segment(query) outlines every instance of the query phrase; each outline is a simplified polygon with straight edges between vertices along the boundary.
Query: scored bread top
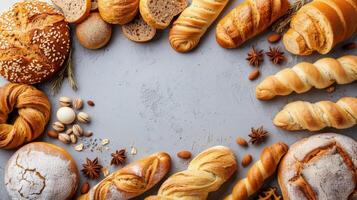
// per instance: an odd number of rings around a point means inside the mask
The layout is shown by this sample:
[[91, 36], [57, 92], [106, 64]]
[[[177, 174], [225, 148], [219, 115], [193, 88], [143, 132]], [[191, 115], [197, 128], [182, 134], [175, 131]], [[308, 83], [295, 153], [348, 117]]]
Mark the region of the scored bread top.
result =
[[136, 42], [146, 42], [150, 40], [154, 37], [156, 33], [156, 29], [150, 26], [144, 21], [140, 15], [138, 15], [133, 21], [129, 23], [122, 26], [122, 30], [125, 36], [129, 39]]
[[0, 74], [11, 82], [30, 84], [40, 83], [48, 79], [61, 69], [61, 67], [68, 56], [70, 48], [70, 36], [68, 24], [64, 20], [64, 16], [53, 7], [44, 2], [34, 1], [26, 1], [14, 4], [12, 8], [0, 15]]

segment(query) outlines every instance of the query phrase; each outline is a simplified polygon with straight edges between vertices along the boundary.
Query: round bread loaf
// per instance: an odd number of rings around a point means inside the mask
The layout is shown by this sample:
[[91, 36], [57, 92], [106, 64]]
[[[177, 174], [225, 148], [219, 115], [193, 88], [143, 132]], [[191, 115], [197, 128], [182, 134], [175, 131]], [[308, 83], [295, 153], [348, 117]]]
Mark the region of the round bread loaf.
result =
[[349, 137], [332, 133], [326, 133], [312, 136], [301, 140], [292, 145], [280, 165], [278, 173], [278, 179], [282, 192], [284, 200], [306, 200], [310, 199], [319, 200], [350, 200], [354, 194], [355, 196], [357, 175], [357, 142]]
[[14, 154], [9, 160], [5, 169], [5, 184], [9, 195], [12, 199], [23, 200], [35, 199], [38, 200], [70, 200], [74, 194], [78, 186], [79, 178], [78, 170], [75, 162], [69, 153], [57, 146], [48, 143], [40, 142], [35, 142], [24, 146], [14, 153]]
[[27, 1], [16, 3], [7, 11], [0, 15], [0, 74], [11, 82], [30, 84], [34, 84], [42, 82], [51, 77], [58, 72], [68, 56], [70, 49], [70, 36], [68, 24], [64, 21], [64, 16], [53, 7], [46, 3], [34, 0], [36, 1]]

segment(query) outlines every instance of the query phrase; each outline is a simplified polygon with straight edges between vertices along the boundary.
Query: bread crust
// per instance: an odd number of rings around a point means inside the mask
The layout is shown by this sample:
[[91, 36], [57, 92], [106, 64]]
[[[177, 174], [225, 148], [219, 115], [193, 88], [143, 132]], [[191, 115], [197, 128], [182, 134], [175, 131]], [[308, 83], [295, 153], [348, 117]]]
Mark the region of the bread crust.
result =
[[118, 24], [122, 25], [132, 21], [137, 14], [139, 7], [139, 0], [98, 0], [98, 8], [99, 12], [103, 19], [105, 21], [111, 24]]
[[[53, 3], [54, 4], [61, 9], [64, 15], [67, 22], [70, 23], [79, 23], [81, 22], [89, 16], [91, 9], [91, 0], [85, 0], [84, 9], [80, 11], [77, 11], [76, 14], [80, 13], [82, 14], [75, 18], [74, 18], [71, 16], [69, 16], [73, 14], [68, 12], [74, 12], [71, 10], [67, 10], [65, 9], [66, 5], [64, 5], [70, 3], [74, 3], [73, 0], [71, 0], [69, 2], [65, 0], [51, 0]], [[72, 10], [74, 6], [71, 6], [71, 8]], [[74, 0], [75, 1], [82, 1], [80, 0]]]

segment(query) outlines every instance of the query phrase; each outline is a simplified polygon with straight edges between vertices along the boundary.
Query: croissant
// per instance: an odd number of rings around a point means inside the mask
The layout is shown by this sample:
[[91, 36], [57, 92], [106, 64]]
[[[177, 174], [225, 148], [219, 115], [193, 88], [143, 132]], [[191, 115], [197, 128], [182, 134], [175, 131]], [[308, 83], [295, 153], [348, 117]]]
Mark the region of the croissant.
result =
[[321, 101], [313, 104], [308, 102], [298, 101], [290, 103], [284, 107], [284, 109], [278, 113], [275, 117], [273, 122], [275, 126], [279, 127], [283, 129], [293, 131], [306, 129], [312, 131], [317, 131], [322, 129], [326, 127], [331, 127], [339, 129], [349, 128], [353, 126], [357, 123], [357, 98], [351, 97], [344, 97], [335, 103], [328, 101]]
[[137, 161], [113, 173], [108, 176], [95, 186], [87, 193], [79, 197], [78, 200], [109, 200], [113, 199], [118, 200], [125, 200], [133, 198], [143, 193], [151, 188], [161, 180], [168, 172], [171, 166], [171, 159], [168, 154], [163, 152], [159, 152]]
[[235, 8], [218, 23], [216, 30], [216, 40], [222, 47], [227, 48], [235, 48], [262, 32], [269, 27], [272, 23], [285, 14], [288, 10], [290, 6], [288, 0], [246, 0], [241, 3]]
[[285, 144], [280, 142], [265, 148], [261, 153], [260, 160], [255, 163], [249, 170], [246, 178], [240, 180], [234, 187], [232, 193], [225, 198], [225, 200], [246, 200], [261, 188], [265, 180], [269, 178], [275, 172], [282, 157], [286, 154], [288, 150], [288, 146]]
[[[42, 134], [49, 120], [50, 116], [51, 105], [46, 95], [41, 91], [32, 86], [21, 84], [10, 83], [0, 88], [0, 148], [11, 149], [18, 147], [23, 144], [34, 140]], [[15, 116], [13, 119], [9, 120], [9, 115]]]
[[313, 87], [320, 89], [326, 88], [336, 82], [339, 84], [347, 84], [357, 80], [357, 56], [348, 55], [338, 59], [328, 58], [323, 58], [312, 64], [305, 62], [300, 63], [290, 69], [285, 69], [272, 76], [268, 77], [259, 84], [256, 88], [256, 97], [261, 100], [268, 100], [273, 98], [278, 95], [283, 96], [288, 95], [294, 91], [298, 93], [305, 93]]
[[169, 34], [169, 40], [171, 45], [176, 51], [181, 52], [187, 52], [191, 50], [196, 47], [204, 33], [205, 33], [207, 29], [218, 16], [221, 12], [228, 2], [228, 0], [193, 0], [191, 5], [184, 10], [173, 24], [173, 26]]
[[307, 4], [300, 9], [292, 19], [290, 24], [290, 28], [284, 35], [283, 42], [287, 50], [293, 54], [302, 55], [309, 55], [316, 51], [321, 54], [325, 54], [331, 51], [331, 50], [336, 44], [349, 38], [357, 31], [357, 2], [354, 0], [315, 0], [308, 4]]
[[161, 186], [157, 195], [148, 197], [144, 200], [173, 200], [186, 199], [205, 200], [210, 192], [218, 190], [221, 185], [228, 180], [237, 169], [237, 165], [235, 157], [233, 153], [229, 148], [221, 146], [215, 146], [217, 147], [210, 148], [202, 152], [193, 159], [190, 163], [187, 170], [175, 174], [168, 178]]

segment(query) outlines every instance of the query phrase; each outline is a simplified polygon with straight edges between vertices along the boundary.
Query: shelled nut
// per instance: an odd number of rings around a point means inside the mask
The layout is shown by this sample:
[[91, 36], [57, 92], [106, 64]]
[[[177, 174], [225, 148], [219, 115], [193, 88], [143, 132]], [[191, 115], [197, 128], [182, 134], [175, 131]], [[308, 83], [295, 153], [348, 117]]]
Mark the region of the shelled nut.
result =
[[88, 114], [84, 112], [79, 112], [77, 116], [77, 120], [82, 123], [88, 123], [90, 122], [90, 118]]
[[77, 142], [77, 136], [73, 134], [72, 135], [71, 133], [70, 138], [72, 144], [76, 144]]
[[65, 107], [70, 107], [71, 105], [72, 100], [68, 97], [60, 97], [59, 101], [60, 105], [60, 106]]
[[77, 110], [79, 110], [83, 108], [83, 100], [79, 98], [76, 98], [73, 102], [73, 108]]
[[93, 132], [91, 131], [84, 131], [83, 135], [86, 137], [91, 137], [93, 134]]
[[66, 144], [69, 144], [71, 140], [69, 135], [68, 135], [64, 133], [60, 133], [58, 136], [58, 139], [62, 142]]
[[81, 125], [76, 124], [74, 126], [73, 124], [72, 130], [74, 135], [79, 136], [77, 137], [82, 137], [83, 135], [83, 129], [79, 126]]
[[54, 130], [49, 130], [47, 134], [49, 137], [57, 139], [58, 137], [58, 132]]
[[65, 127], [64, 124], [63, 124], [60, 122], [55, 122], [52, 124], [52, 128], [57, 131], [60, 132], [64, 131]]
[[84, 148], [84, 144], [82, 143], [80, 144], [75, 146], [74, 149], [79, 152], [83, 150]]
[[73, 130], [74, 129], [71, 128], [67, 129], [65, 133], [68, 135], [69, 135], [73, 134]]

